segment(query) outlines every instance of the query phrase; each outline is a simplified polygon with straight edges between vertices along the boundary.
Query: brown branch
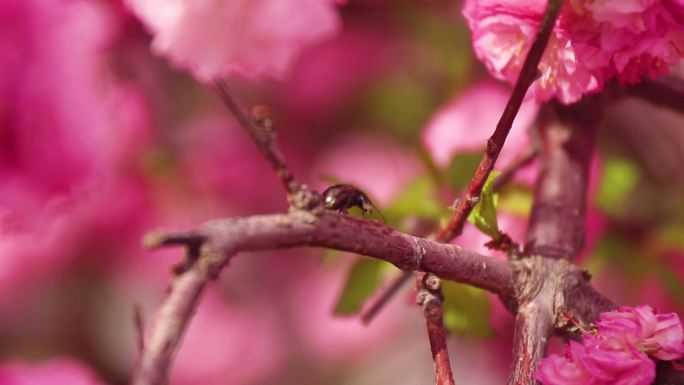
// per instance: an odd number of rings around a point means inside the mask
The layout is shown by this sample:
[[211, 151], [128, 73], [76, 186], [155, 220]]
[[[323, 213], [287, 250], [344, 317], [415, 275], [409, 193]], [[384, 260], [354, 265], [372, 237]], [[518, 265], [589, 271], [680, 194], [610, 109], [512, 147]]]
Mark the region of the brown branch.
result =
[[[465, 196], [454, 203], [456, 209], [447, 226], [437, 233], [436, 239], [441, 242], [448, 242], [461, 234], [465, 222], [481, 193], [485, 183], [495, 164], [527, 91], [531, 85], [538, 77], [538, 65], [545, 50], [552, 30], [564, 0], [549, 0], [546, 11], [534, 41], [528, 53], [515, 86], [494, 132], [487, 142], [486, 150], [477, 169], [466, 190]], [[441, 318], [442, 310], [441, 289], [437, 289], [430, 307], [439, 309], [431, 312], [440, 314], [440, 321], [431, 323], [428, 316], [428, 333], [432, 351], [443, 351], [446, 356], [446, 364], [437, 361], [443, 359], [440, 355], [435, 357], [438, 384], [450, 384], [454, 382], [448, 362], [448, 355], [446, 351], [445, 331]], [[446, 382], [440, 383], [440, 379]]]
[[249, 135], [253, 142], [270, 165], [282, 183], [288, 195], [288, 201], [293, 195], [300, 190], [301, 186], [295, 179], [284, 160], [284, 158], [277, 146], [275, 139], [275, 131], [269, 109], [264, 106], [257, 106], [253, 108], [251, 116], [246, 113], [233, 96], [227, 84], [222, 79], [215, 79], [214, 82], [215, 87], [222, 101]]
[[544, 357], [548, 341], [554, 330], [556, 305], [555, 300], [557, 288], [567, 280], [561, 278], [576, 274], [576, 269], [568, 263], [555, 263], [544, 258], [536, 257], [526, 259], [521, 262], [523, 268], [519, 270], [525, 284], [520, 294], [518, 312], [516, 316], [514, 332], [514, 359], [508, 382], [509, 385], [530, 385], [537, 384], [534, 377], [539, 360]]
[[144, 350], [144, 342], [145, 338], [144, 327], [144, 321], [142, 312], [142, 308], [140, 304], [133, 304], [133, 323], [136, 336], [136, 345], [140, 353]]
[[590, 165], [593, 151], [600, 111], [600, 100], [596, 97], [590, 97], [571, 107], [556, 106], [553, 120], [542, 127], [541, 169], [535, 189], [534, 202], [530, 218], [525, 249], [526, 254], [542, 255], [547, 257], [573, 259], [580, 251], [583, 245], [585, 232], [585, 217]]
[[654, 80], [645, 80], [638, 84], [631, 86], [625, 88], [626, 94], [632, 96], [640, 98], [654, 105], [670, 109], [684, 114], [684, 79], [676, 76], [664, 76]]
[[[589, 170], [599, 118], [600, 99], [589, 97], [574, 106], [556, 106], [553, 119], [542, 126], [541, 170], [536, 186], [534, 203], [527, 236], [526, 253], [528, 257], [517, 263], [516, 275], [518, 312], [516, 319], [514, 346], [514, 362], [509, 381], [510, 385], [535, 385], [534, 374], [538, 361], [543, 355], [551, 332], [561, 335], [567, 335], [570, 323], [563, 313], [568, 313], [584, 325], [595, 321], [600, 313], [614, 309], [617, 305], [596, 291], [589, 283], [590, 276], [570, 261], [581, 251], [585, 228], [585, 211], [589, 178]], [[673, 370], [668, 365], [659, 364], [656, 384], [684, 384], [684, 372]]]
[[500, 191], [508, 184], [518, 171], [531, 163], [539, 154], [539, 150], [537, 145], [533, 145], [526, 148], [517, 155], [513, 161], [502, 170], [500, 175], [493, 182], [493, 186], [494, 191]]
[[209, 279], [209, 274], [198, 267], [185, 272], [174, 279], [169, 290], [168, 294], [157, 313], [145, 342], [143, 351], [133, 374], [132, 385], [160, 385], [168, 383], [168, 373], [182, 336], [188, 325], [190, 320], [196, 309], [205, 286]]
[[362, 313], [361, 317], [362, 323], [366, 325], [370, 323], [397, 293], [403, 286], [409, 282], [413, 274], [409, 271], [404, 271], [392, 281], [388, 287], [382, 290], [380, 294], [375, 301], [374, 300], [367, 310]]
[[454, 385], [455, 383], [452, 372], [450, 362], [446, 341], [447, 334], [443, 322], [443, 294], [441, 290], [441, 282], [439, 278], [432, 274], [422, 272], [418, 272], [416, 275], [417, 304], [422, 306], [424, 316], [426, 320], [426, 326], [433, 360], [435, 368], [435, 383], [438, 385]]
[[573, 307], [572, 299], [564, 296], [566, 287], [571, 282], [587, 282], [578, 268], [569, 262], [581, 250], [585, 229], [585, 216], [590, 166], [599, 119], [597, 98], [593, 97], [570, 107], [558, 106], [548, 121], [541, 123], [541, 169], [536, 184], [534, 201], [527, 236], [525, 255], [519, 274], [518, 312], [515, 323], [514, 346], [514, 360], [508, 385], [536, 385], [535, 373], [538, 362], [545, 354], [548, 340], [555, 328], [557, 316], [563, 309]]
[[485, 183], [494, 166], [529, 87], [538, 77], [538, 66], [547, 44], [556, 19], [563, 4], [563, 0], [549, 0], [547, 9], [525, 61], [507, 104], [494, 132], [487, 142], [486, 150], [473, 178], [466, 189], [465, 196], [455, 202], [456, 209], [447, 226], [438, 233], [438, 238], [446, 241], [450, 241], [461, 233], [465, 222], [469, 214], [475, 205]]
[[[361, 319], [364, 324], [370, 323], [398, 292], [404, 285], [408, 283], [412, 275], [411, 272], [403, 272], [402, 274], [393, 279], [391, 283], [385, 288], [381, 292], [375, 299], [368, 308], [361, 316]], [[538, 145], [535, 144], [521, 151], [512, 162], [503, 169], [500, 176], [494, 182], [493, 189], [498, 192], [505, 187], [520, 169], [528, 165], [536, 158], [539, 153]]]
[[[216, 276], [220, 270], [236, 252], [305, 246], [317, 246], [352, 252], [388, 261], [403, 270], [431, 272], [442, 278], [469, 284], [508, 297], [513, 293], [513, 280], [514, 268], [511, 263], [483, 256], [454, 245], [444, 244], [405, 234], [377, 222], [324, 210], [316, 214], [295, 210], [287, 214], [271, 215], [211, 221], [195, 231], [176, 233], [156, 233], [152, 238], [157, 240], [157, 245], [177, 244], [179, 239], [203, 239], [200, 248], [190, 248], [198, 251], [198, 256], [188, 256], [190, 263], [185, 270], [174, 278], [167, 296], [158, 312], [145, 342], [145, 348], [135, 372], [133, 385], [151, 385], [164, 384], [176, 350], [207, 282]], [[165, 242], [166, 237], [175, 242]]]

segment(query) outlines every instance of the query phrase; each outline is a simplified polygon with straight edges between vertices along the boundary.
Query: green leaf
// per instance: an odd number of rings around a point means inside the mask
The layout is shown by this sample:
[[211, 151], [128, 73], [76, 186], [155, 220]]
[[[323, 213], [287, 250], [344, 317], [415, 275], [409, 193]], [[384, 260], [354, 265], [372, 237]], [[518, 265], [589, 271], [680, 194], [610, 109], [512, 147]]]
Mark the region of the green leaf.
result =
[[485, 338], [493, 336], [493, 331], [489, 322], [490, 316], [490, 300], [485, 291], [470, 286], [447, 281], [442, 281], [442, 289], [445, 297], [444, 304], [444, 323], [446, 328], [454, 334], [472, 336], [481, 338]]
[[385, 127], [392, 132], [394, 136], [408, 140], [414, 139], [418, 136], [419, 130], [427, 119], [431, 116], [439, 102], [434, 94], [421, 78], [415, 75], [411, 75], [401, 71], [388, 73], [374, 82], [359, 104], [363, 114], [377, 126]]
[[625, 207], [628, 202], [630, 194], [636, 186], [640, 178], [639, 170], [633, 162], [626, 159], [614, 158], [608, 158], [604, 160], [602, 181], [596, 199], [597, 205], [608, 214], [614, 216], [619, 216], [625, 212]]
[[533, 192], [531, 188], [524, 186], [511, 183], [497, 194], [498, 198], [496, 202], [496, 206], [499, 212], [504, 212], [521, 217], [527, 217], [530, 215], [533, 201]]
[[659, 243], [663, 248], [673, 248], [681, 250], [684, 250], [684, 225], [675, 223], [673, 224], [669, 224], [662, 227], [657, 230], [656, 236]]
[[446, 212], [445, 208], [440, 205], [437, 197], [435, 184], [429, 177], [424, 175], [417, 178], [385, 209], [384, 214], [388, 221], [395, 223], [411, 215], [430, 220], [437, 220]]
[[350, 315], [358, 313], [364, 303], [376, 290], [382, 281], [383, 272], [389, 263], [381, 260], [368, 258], [359, 258], [352, 266], [347, 277], [345, 286], [334, 308], [334, 314], [339, 315]]
[[663, 263], [659, 266], [657, 270], [658, 276], [668, 294], [671, 299], [679, 305], [682, 305], [684, 302], [684, 284], [670, 266]]
[[493, 238], [498, 238], [500, 234], [497, 221], [496, 212], [497, 196], [493, 190], [493, 182], [500, 173], [498, 172], [492, 172], [485, 183], [479, 201], [472, 211], [468, 218], [470, 222], [474, 223], [476, 227], [486, 234]]
[[477, 151], [475, 152], [469, 152], [459, 153], [454, 156], [444, 171], [444, 179], [454, 191], [459, 191], [466, 187], [474, 174], [479, 164], [482, 157], [483, 151]]

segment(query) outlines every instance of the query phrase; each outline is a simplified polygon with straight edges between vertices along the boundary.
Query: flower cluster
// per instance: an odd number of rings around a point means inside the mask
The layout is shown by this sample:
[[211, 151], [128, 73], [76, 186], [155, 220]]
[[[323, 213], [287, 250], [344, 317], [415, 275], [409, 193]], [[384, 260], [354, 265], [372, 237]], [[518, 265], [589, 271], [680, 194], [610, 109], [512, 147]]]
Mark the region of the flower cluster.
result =
[[265, 75], [284, 77], [302, 50], [335, 34], [341, 23], [335, 7], [341, 1], [325, 0], [237, 0], [215, 1], [153, 0], [124, 0], [130, 9], [141, 19], [153, 35], [152, 48], [158, 53], [167, 57], [175, 64], [190, 71], [200, 80], [207, 81], [214, 77], [238, 73], [246, 75]]
[[596, 331], [585, 333], [581, 342], [570, 341], [565, 357], [552, 355], [540, 361], [536, 374], [539, 381], [546, 385], [647, 385], [652, 383], [655, 378], [655, 363], [650, 357], [662, 360], [674, 360], [684, 356], [684, 334], [678, 317], [675, 313], [663, 314], [655, 314], [650, 306], [639, 306], [634, 308], [622, 307], [614, 311], [603, 313], [598, 320]]
[[[635, 83], [645, 76], [654, 77], [667, 71], [684, 56], [684, 0], [573, 0], [566, 3], [557, 21], [545, 52], [540, 63], [541, 77], [531, 88], [531, 93], [537, 101], [546, 101], [556, 96], [562, 103], [571, 103], [580, 99], [583, 94], [601, 90], [608, 79], [616, 78], [622, 83]], [[463, 12], [473, 33], [473, 41], [475, 52], [494, 77], [511, 83], [515, 82], [542, 18], [547, 0], [531, 0], [519, 1], [467, 0], [464, 4]]]

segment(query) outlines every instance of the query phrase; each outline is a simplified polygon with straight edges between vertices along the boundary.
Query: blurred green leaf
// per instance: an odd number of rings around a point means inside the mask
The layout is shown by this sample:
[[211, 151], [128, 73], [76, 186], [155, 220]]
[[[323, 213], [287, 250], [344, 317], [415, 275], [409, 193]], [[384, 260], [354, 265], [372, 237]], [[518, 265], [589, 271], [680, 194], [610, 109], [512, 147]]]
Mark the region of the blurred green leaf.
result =
[[684, 304], [684, 284], [677, 275], [670, 267], [663, 263], [664, 264], [659, 265], [657, 270], [658, 276], [666, 290], [671, 299], [679, 305]]
[[446, 328], [454, 334], [471, 336], [484, 338], [493, 336], [493, 331], [489, 321], [490, 317], [490, 301], [485, 291], [470, 286], [447, 281], [442, 281], [443, 285], [442, 289], [445, 297], [444, 304], [444, 323]]
[[395, 223], [410, 215], [431, 220], [438, 220], [443, 213], [446, 213], [446, 209], [440, 205], [436, 192], [436, 186], [428, 176], [424, 175], [419, 177], [415, 180], [385, 209], [384, 214], [389, 221]]
[[521, 217], [528, 217], [531, 211], [533, 200], [533, 192], [531, 188], [522, 185], [510, 184], [499, 193], [498, 192], [497, 209]]
[[454, 191], [459, 191], [466, 187], [474, 174], [482, 157], [483, 151], [476, 151], [478, 152], [460, 153], [456, 154], [451, 160], [444, 172], [444, 179]]
[[671, 224], [664, 226], [657, 230], [657, 234], [658, 242], [665, 248], [674, 248], [684, 250], [684, 225], [678, 224]]
[[614, 216], [619, 216], [624, 213], [626, 204], [631, 192], [637, 184], [640, 178], [640, 174], [638, 168], [630, 161], [626, 159], [616, 158], [606, 158], [604, 162], [602, 182], [596, 197], [596, 204], [608, 214]]
[[469, 215], [468, 220], [476, 226], [482, 232], [493, 238], [498, 238], [500, 234], [498, 226], [496, 212], [497, 196], [493, 190], [493, 182], [500, 173], [501, 172], [492, 172], [485, 183], [478, 202]]
[[363, 111], [375, 125], [386, 128], [399, 137], [408, 140], [414, 140], [418, 135], [424, 124], [429, 118], [438, 104], [436, 96], [432, 94], [430, 89], [418, 76], [411, 76], [404, 72], [389, 73], [384, 79], [374, 83], [360, 103]]
[[359, 258], [352, 266], [347, 277], [346, 283], [341, 295], [336, 304], [334, 310], [334, 314], [339, 315], [350, 315], [358, 313], [364, 303], [376, 290], [382, 281], [383, 272], [389, 263], [381, 260], [368, 258]]

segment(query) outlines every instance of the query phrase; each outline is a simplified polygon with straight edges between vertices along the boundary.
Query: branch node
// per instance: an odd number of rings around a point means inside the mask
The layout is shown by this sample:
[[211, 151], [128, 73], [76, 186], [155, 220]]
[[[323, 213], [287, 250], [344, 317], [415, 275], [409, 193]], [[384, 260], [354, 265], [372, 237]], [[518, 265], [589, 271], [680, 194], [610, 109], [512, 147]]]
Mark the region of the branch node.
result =
[[424, 281], [425, 287], [429, 290], [434, 291], [442, 289], [441, 288], [441, 280], [436, 276], [431, 274], [427, 274]]
[[308, 211], [315, 214], [319, 214], [325, 209], [322, 197], [318, 192], [311, 190], [306, 185], [302, 185], [291, 195], [290, 210], [299, 210]]

